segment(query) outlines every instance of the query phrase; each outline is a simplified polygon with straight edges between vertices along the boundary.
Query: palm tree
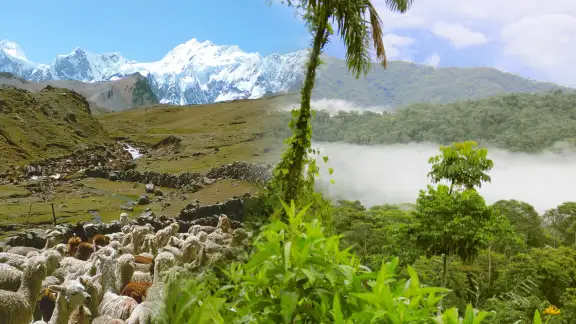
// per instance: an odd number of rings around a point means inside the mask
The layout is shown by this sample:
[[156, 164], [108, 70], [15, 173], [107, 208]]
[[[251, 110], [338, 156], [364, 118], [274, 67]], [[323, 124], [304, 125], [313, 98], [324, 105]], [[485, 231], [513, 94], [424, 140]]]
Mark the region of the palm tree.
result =
[[[293, 127], [293, 135], [289, 140], [289, 145], [275, 171], [275, 182], [279, 187], [282, 199], [288, 203], [292, 200], [296, 200], [302, 187], [304, 165], [307, 163], [307, 155], [311, 145], [311, 127], [310, 123], [311, 107], [311, 97], [314, 86], [317, 68], [320, 64], [320, 58], [323, 49], [332, 33], [332, 25], [335, 25], [346, 47], [346, 61], [348, 69], [358, 78], [362, 74], [366, 75], [371, 69], [371, 46], [375, 51], [376, 57], [385, 69], [387, 63], [383, 40], [382, 21], [370, 0], [288, 0], [288, 5], [301, 9], [305, 12], [304, 17], [313, 37], [312, 48], [310, 52], [303, 87], [301, 91], [301, 104], [297, 121]], [[384, 0], [390, 10], [404, 13], [411, 5], [414, 0]]]

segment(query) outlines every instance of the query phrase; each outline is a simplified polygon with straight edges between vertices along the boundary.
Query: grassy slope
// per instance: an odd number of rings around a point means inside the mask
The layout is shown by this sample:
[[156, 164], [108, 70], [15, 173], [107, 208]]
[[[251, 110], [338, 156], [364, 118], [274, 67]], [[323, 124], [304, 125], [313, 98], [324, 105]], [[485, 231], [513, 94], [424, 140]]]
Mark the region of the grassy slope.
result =
[[100, 144], [109, 142], [108, 134], [101, 126], [94, 117], [87, 112], [87, 103], [83, 97], [68, 90], [55, 88], [34, 93], [10, 87], [2, 87], [0, 91], [0, 170], [11, 164], [19, 164], [33, 161], [38, 159], [65, 154], [86, 145]]
[[118, 80], [112, 81], [88, 83], [71, 80], [55, 80], [40, 82], [27, 81], [7, 73], [0, 73], [0, 84], [9, 85], [34, 92], [38, 92], [48, 85], [55, 87], [70, 89], [75, 91], [86, 97], [94, 113], [100, 113], [108, 111], [116, 111], [146, 105], [157, 104], [158, 101], [151, 88], [146, 78], [139, 74], [135, 74]]
[[[177, 153], [163, 157], [144, 158], [138, 161], [138, 168], [142, 170], [151, 170], [178, 173], [182, 171], [206, 171], [215, 166], [240, 160], [250, 162], [270, 161], [277, 156], [282, 139], [274, 135], [277, 119], [269, 113], [280, 106], [295, 100], [294, 95], [282, 95], [263, 99], [234, 101], [207, 105], [181, 106], [160, 105], [99, 115], [98, 119], [112, 136], [126, 137], [136, 142], [153, 144], [170, 135], [174, 135], [182, 139], [181, 148]], [[205, 152], [203, 156], [190, 156], [196, 152]]]
[[368, 76], [356, 80], [347, 70], [344, 61], [333, 58], [325, 58], [326, 64], [321, 66], [314, 93], [314, 99], [329, 98], [336, 98], [352, 101], [360, 105], [371, 106], [386, 106], [394, 108], [412, 103], [423, 102], [430, 102], [445, 103], [468, 99], [478, 99], [493, 96], [500, 93], [541, 92], [561, 87], [550, 83], [534, 82], [516, 75], [505, 73], [495, 69], [482, 67], [476, 68], [434, 68], [412, 63], [395, 61], [390, 63], [387, 71], [378, 65]]

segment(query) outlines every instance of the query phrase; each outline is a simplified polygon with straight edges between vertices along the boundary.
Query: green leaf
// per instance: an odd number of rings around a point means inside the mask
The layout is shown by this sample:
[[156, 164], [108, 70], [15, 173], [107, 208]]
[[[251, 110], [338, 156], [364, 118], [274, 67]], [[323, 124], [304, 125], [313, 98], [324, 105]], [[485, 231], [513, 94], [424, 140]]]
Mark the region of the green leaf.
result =
[[542, 324], [542, 322], [540, 314], [538, 310], [535, 310], [534, 318], [533, 320], [533, 324]]
[[281, 291], [281, 310], [284, 323], [291, 323], [293, 315], [298, 303], [299, 296], [297, 292], [289, 291]]
[[328, 156], [323, 156], [323, 160], [326, 164], [328, 161]]
[[335, 294], [333, 304], [333, 308], [332, 312], [334, 317], [334, 322], [338, 324], [343, 324], [344, 322], [344, 320], [343, 315], [341, 311], [341, 307], [339, 298], [338, 294]]
[[330, 182], [331, 184], [335, 184], [335, 180], [331, 179]]
[[329, 168], [328, 170], [330, 175], [332, 175], [334, 171], [334, 169], [333, 168]]

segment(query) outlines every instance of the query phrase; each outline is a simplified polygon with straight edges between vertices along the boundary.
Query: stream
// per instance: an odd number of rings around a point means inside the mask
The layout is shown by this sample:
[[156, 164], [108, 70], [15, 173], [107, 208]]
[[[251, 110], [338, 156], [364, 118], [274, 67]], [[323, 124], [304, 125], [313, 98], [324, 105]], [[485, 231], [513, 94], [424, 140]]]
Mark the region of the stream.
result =
[[138, 149], [126, 143], [123, 143], [125, 152], [126, 151], [129, 152], [134, 160], [139, 158], [143, 156], [142, 155]]

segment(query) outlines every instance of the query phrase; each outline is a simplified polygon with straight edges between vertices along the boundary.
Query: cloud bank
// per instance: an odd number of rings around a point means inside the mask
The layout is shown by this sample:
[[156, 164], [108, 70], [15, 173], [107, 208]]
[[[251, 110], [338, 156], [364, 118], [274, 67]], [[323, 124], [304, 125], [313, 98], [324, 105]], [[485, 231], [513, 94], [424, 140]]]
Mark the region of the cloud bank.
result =
[[[336, 115], [339, 111], [350, 112], [358, 112], [369, 111], [379, 113], [386, 111], [394, 111], [388, 106], [360, 106], [350, 101], [339, 99], [320, 99], [318, 100], [312, 100], [311, 105], [312, 109], [316, 110], [320, 109], [321, 110], [326, 111], [331, 115]], [[299, 109], [299, 103], [294, 103], [279, 107], [279, 110], [284, 111], [290, 111], [294, 109]]]
[[[360, 201], [367, 206], [388, 203], [394, 204], [403, 203], [414, 203], [420, 190], [430, 183], [427, 177], [430, 167], [427, 162], [429, 157], [438, 154], [438, 145], [430, 143], [422, 144], [375, 146], [365, 146], [337, 143], [314, 143], [314, 148], [320, 148], [321, 154], [329, 157], [329, 163], [317, 162], [323, 171], [319, 184], [334, 198]], [[576, 181], [576, 154], [558, 154], [549, 152], [538, 154], [519, 154], [491, 148], [488, 155], [494, 162], [495, 168], [489, 173], [493, 181], [483, 185], [479, 191], [489, 203], [504, 199], [515, 199], [530, 203], [541, 213], [566, 201], [576, 201], [575, 189]], [[329, 166], [335, 169], [331, 177], [326, 172]], [[328, 179], [334, 179], [336, 184], [330, 184]]]
[[[425, 58], [437, 51], [443, 58], [447, 54], [459, 56], [472, 54], [469, 52], [458, 54], [461, 50], [474, 46], [474, 53], [484, 53], [476, 57], [467, 59], [469, 64], [481, 66], [491, 66], [555, 82], [569, 86], [576, 86], [576, 74], [567, 71], [576, 71], [576, 61], [572, 59], [576, 54], [576, 0], [510, 0], [506, 1], [496, 0], [425, 0], [415, 1], [411, 9], [405, 14], [392, 13], [388, 10], [385, 0], [373, 0], [382, 18], [386, 32], [385, 45], [393, 47], [392, 52], [402, 57], [403, 49], [409, 46], [412, 51], [420, 52]], [[421, 46], [428, 38], [433, 38], [433, 46]], [[401, 41], [386, 43], [387, 39]], [[449, 60], [445, 60], [446, 64], [451, 64]]]

